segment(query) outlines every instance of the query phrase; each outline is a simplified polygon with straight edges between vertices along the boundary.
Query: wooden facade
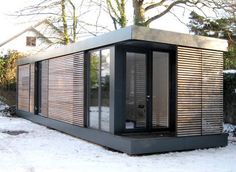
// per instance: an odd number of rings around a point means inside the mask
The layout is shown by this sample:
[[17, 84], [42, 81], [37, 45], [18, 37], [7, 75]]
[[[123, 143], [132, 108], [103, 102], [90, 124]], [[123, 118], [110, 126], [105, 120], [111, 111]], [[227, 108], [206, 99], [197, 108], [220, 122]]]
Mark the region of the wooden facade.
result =
[[40, 88], [38, 85], [38, 89], [40, 89], [41, 94], [40, 107], [39, 114], [43, 116], [76, 125], [83, 127], [84, 125], [84, 86], [84, 57], [83, 53], [77, 53], [75, 54], [62, 57], [54, 58], [49, 60], [39, 61], [40, 64], [37, 70], [35, 68], [35, 63], [27, 65], [19, 66], [18, 73], [18, 109], [20, 110], [27, 111], [33, 113], [35, 112], [35, 73], [40, 73]]
[[27, 65], [23, 65], [18, 67], [18, 102], [18, 109], [26, 111], [29, 111], [30, 109], [30, 91], [30, 66], [28, 63]]
[[84, 93], [83, 89], [84, 77], [83, 78], [84, 73], [83, 68], [84, 62], [83, 53], [77, 53], [75, 54], [61, 57], [52, 59], [49, 60], [49, 71], [48, 94], [48, 117], [54, 119], [66, 122], [83, 127], [84, 123], [84, 118], [83, 120], [84, 115], [83, 104], [84, 100], [83, 99]]
[[35, 103], [35, 64], [30, 64], [30, 106], [29, 104], [30, 108], [30, 112], [33, 113], [34, 113]]
[[223, 71], [222, 73], [223, 65], [223, 53], [221, 52], [211, 51], [207, 50], [203, 50], [202, 53], [202, 133], [203, 135], [212, 134], [218, 134], [222, 132], [223, 128]]
[[[17, 110], [20, 115], [46, 124], [60, 130], [77, 135], [81, 132], [81, 137], [118, 150], [124, 150], [119, 144], [131, 134], [131, 138], [142, 137], [143, 140], [147, 139], [148, 144], [139, 150], [138, 146], [141, 142], [134, 143], [133, 139], [130, 149], [138, 153], [152, 153], [153, 145], [161, 144], [157, 138], [165, 138], [183, 138], [183, 146], [176, 142], [178, 149], [166, 148], [162, 150], [184, 150], [195, 148], [222, 146], [227, 142], [222, 134], [223, 118], [223, 51], [226, 51], [226, 41], [210, 38], [190, 36], [132, 26], [132, 27], [96, 38], [66, 47], [48, 53], [42, 53], [34, 57], [18, 60], [18, 101]], [[113, 135], [118, 136], [112, 141], [105, 143], [104, 139], [106, 135]], [[100, 126], [94, 128], [90, 126], [90, 120], [94, 120]], [[209, 140], [213, 134], [215, 140], [210, 144], [205, 144], [203, 140]], [[197, 138], [197, 142], [186, 146], [188, 137], [191, 141]], [[92, 52], [96, 52], [97, 60], [91, 61]], [[103, 138], [94, 138], [93, 132], [97, 134], [102, 133]], [[103, 130], [101, 126], [105, 120], [107, 129]], [[75, 127], [79, 129], [72, 132]], [[171, 38], [165, 36], [171, 34]], [[67, 127], [63, 130], [63, 124]], [[87, 129], [89, 134], [85, 135]], [[170, 144], [174, 145], [175, 141]]]
[[197, 48], [182, 47], [178, 47], [177, 54], [177, 84], [177, 135], [180, 136], [199, 135], [214, 134], [218, 134], [222, 132], [223, 120], [223, 75], [222, 71], [223, 67], [223, 53], [214, 51], [197, 49]]
[[40, 102], [41, 107], [40, 108], [40, 114], [46, 117], [48, 117], [48, 107], [49, 109], [48, 102], [48, 97], [49, 89], [48, 85], [49, 79], [49, 60], [44, 60], [46, 61], [38, 62], [40, 63], [40, 67], [38, 69], [40, 73], [40, 80], [41, 84], [40, 88], [41, 96], [41, 100], [39, 100]]

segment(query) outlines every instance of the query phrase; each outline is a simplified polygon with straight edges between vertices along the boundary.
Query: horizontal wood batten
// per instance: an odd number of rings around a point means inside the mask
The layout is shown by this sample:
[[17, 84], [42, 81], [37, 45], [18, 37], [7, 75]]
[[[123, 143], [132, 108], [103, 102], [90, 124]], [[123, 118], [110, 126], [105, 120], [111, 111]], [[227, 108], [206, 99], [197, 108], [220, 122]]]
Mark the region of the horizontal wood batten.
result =
[[178, 64], [177, 65], [177, 91], [177, 135], [180, 136], [201, 135], [214, 134], [218, 134], [222, 132], [223, 108], [223, 83], [222, 85], [223, 77], [222, 73], [223, 65], [223, 53], [214, 51], [204, 50], [193, 48], [182, 47], [178, 47], [177, 60]]
[[27, 65], [23, 65], [18, 67], [18, 109], [21, 110], [29, 112], [30, 110], [30, 66], [28, 63]]
[[[201, 135], [201, 110], [202, 106], [201, 101], [201, 84], [202, 80], [201, 73], [202, 75], [201, 62], [201, 52], [199, 52], [199, 49], [178, 47], [177, 54], [177, 111], [177, 136], [184, 136]], [[188, 100], [188, 102], [185, 101]]]
[[223, 122], [223, 70], [222, 72], [223, 66], [223, 54], [222, 52], [210, 51], [202, 50], [202, 72], [203, 70], [202, 79], [202, 95], [203, 93], [202, 100], [202, 105], [203, 103], [202, 112], [202, 133], [203, 135], [214, 134], [218, 134], [222, 132]]
[[41, 64], [41, 72], [42, 70], [41, 75], [42, 73], [41, 78], [41, 115], [45, 116], [46, 118], [48, 115], [48, 87], [49, 71], [49, 64], [48, 60], [47, 60], [40, 62]]
[[48, 104], [49, 102], [48, 109], [49, 112], [48, 117], [54, 119], [55, 119], [83, 127], [84, 125], [84, 104], [83, 106], [84, 98], [84, 53], [76, 53], [74, 54], [68, 55], [52, 59], [49, 60], [49, 78], [48, 91], [49, 89], [48, 98]]
[[35, 93], [35, 64], [33, 63], [34, 64], [30, 64], [30, 112], [33, 113], [34, 113], [34, 101], [35, 95], [34, 97]]

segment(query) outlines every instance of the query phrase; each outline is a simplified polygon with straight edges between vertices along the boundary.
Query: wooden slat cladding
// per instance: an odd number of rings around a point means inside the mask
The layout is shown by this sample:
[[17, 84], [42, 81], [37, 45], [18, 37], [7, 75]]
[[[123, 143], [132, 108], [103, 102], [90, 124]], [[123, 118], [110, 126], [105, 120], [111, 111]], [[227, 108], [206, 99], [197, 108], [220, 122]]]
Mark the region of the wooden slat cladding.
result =
[[49, 80], [48, 91], [49, 89], [48, 96], [48, 117], [62, 121], [72, 124], [83, 126], [84, 124], [84, 104], [83, 106], [84, 98], [84, 57], [82, 53], [77, 53], [49, 60]]
[[203, 135], [212, 134], [218, 134], [222, 132], [223, 112], [223, 75], [222, 71], [223, 67], [223, 53], [214, 51], [203, 50], [202, 53], [202, 133]]
[[84, 54], [82, 53], [76, 53], [78, 54], [74, 54], [73, 77], [73, 124], [78, 125], [82, 127], [84, 126]]
[[18, 109], [21, 110], [29, 112], [27, 111], [29, 111], [30, 93], [29, 95], [30, 87], [30, 66], [28, 63], [27, 65], [23, 65], [18, 67]]
[[35, 86], [35, 64], [33, 63], [34, 64], [30, 64], [30, 112], [33, 113], [34, 113], [34, 104], [35, 92], [35, 88], [34, 90]]
[[178, 47], [177, 70], [178, 68], [177, 75], [177, 84], [178, 82], [177, 91], [177, 103], [178, 101], [177, 108], [177, 135], [180, 136], [201, 135], [201, 127], [202, 123], [201, 118], [201, 107], [202, 109], [201, 100], [201, 91], [202, 75], [201, 50], [192, 48], [188, 48]]
[[47, 117], [48, 115], [48, 78], [49, 73], [48, 60], [47, 60], [40, 62], [41, 64], [41, 112], [40, 114]]
[[223, 64], [223, 54], [219, 52], [207, 50], [203, 50], [194, 48], [178, 47], [178, 51], [177, 55], [178, 60], [177, 71], [178, 69], [177, 77], [177, 81], [178, 85], [177, 90], [177, 135], [180, 136], [202, 135], [211, 134], [216, 134], [221, 133], [222, 129], [223, 101], [223, 78], [222, 74]]

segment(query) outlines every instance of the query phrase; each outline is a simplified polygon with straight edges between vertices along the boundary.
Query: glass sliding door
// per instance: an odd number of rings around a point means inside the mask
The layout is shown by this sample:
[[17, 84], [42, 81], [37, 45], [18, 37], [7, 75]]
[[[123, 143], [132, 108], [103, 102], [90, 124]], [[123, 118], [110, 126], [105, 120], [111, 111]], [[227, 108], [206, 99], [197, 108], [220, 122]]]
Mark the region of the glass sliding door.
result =
[[90, 78], [89, 103], [89, 127], [98, 129], [99, 127], [99, 82], [100, 70], [99, 72], [100, 64], [100, 52], [98, 51], [94, 52], [93, 51], [90, 55], [90, 70], [89, 74], [90, 74], [89, 80]]
[[126, 119], [125, 128], [128, 129], [135, 129], [146, 128], [146, 119], [147, 121], [146, 114], [146, 54], [139, 53], [127, 52], [126, 55]]
[[88, 117], [89, 115], [88, 121], [90, 129], [91, 128], [100, 129], [104, 131], [110, 131], [110, 49], [101, 49], [103, 50], [99, 50], [90, 52], [89, 65], [89, 91], [88, 89], [89, 104], [88, 108], [89, 112]]
[[169, 53], [161, 52], [153, 52], [153, 56], [152, 67], [153, 71], [152, 72], [152, 127], [155, 128], [165, 128], [169, 127]]
[[109, 131], [109, 118], [110, 110], [109, 106], [110, 98], [110, 50], [108, 49], [106, 49], [101, 51], [101, 129], [105, 131]]
[[125, 129], [131, 131], [149, 131], [161, 129], [165, 129], [169, 128], [169, 98], [170, 94], [169, 83], [169, 52], [162, 52], [154, 51], [150, 53], [126, 52], [126, 84], [125, 105], [126, 103], [125, 112]]

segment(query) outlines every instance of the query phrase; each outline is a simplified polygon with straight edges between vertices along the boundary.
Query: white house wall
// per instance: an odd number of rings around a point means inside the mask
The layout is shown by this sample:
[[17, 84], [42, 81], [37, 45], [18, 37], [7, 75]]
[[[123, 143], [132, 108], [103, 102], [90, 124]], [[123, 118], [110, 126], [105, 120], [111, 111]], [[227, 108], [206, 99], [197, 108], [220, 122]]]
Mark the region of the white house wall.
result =
[[[45, 41], [45, 39], [40, 38], [35, 32], [31, 31], [28, 31], [10, 41], [1, 47], [0, 46], [0, 50], [3, 54], [7, 53], [8, 50], [16, 50], [23, 53], [28, 54], [34, 54], [40, 51], [47, 49], [50, 45], [49, 43]], [[26, 46], [26, 38], [27, 36], [31, 36], [36, 37], [36, 46]]]
[[42, 34], [52, 42], [54, 43], [52, 44], [57, 44], [61, 42], [62, 40], [59, 38], [61, 37], [60, 32], [56, 31], [54, 27], [53, 29], [53, 26], [49, 25], [46, 23], [42, 23], [42, 24], [36, 27], [37, 31], [38, 31]]

